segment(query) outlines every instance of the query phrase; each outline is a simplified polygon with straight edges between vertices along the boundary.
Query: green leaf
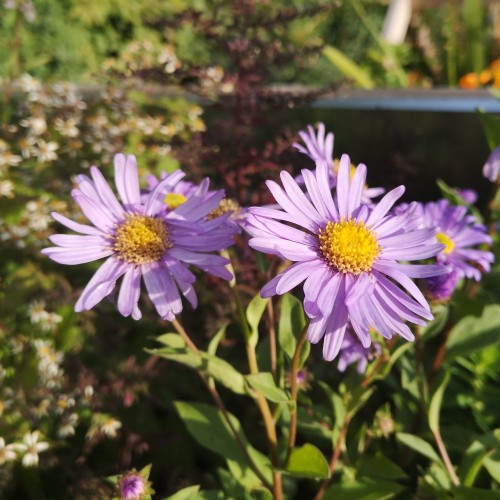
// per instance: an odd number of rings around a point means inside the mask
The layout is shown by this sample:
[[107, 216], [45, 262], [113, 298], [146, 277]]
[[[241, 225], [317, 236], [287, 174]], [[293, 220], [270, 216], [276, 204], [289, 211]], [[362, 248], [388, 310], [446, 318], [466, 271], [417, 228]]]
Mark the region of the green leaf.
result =
[[361, 459], [361, 462], [357, 468], [357, 475], [362, 476], [366, 476], [372, 478], [392, 480], [404, 479], [407, 478], [407, 474], [396, 464], [380, 453], [375, 456], [367, 456]]
[[[238, 444], [230, 427], [221, 411], [209, 405], [198, 403], [174, 402], [176, 410], [186, 426], [188, 431], [198, 443], [225, 458], [229, 463], [234, 462], [244, 469], [249, 469], [246, 455]], [[268, 458], [250, 445], [244, 434], [238, 419], [231, 414], [227, 415], [233, 427], [237, 432], [246, 452], [252, 459], [268, 482], [272, 483], [272, 467]], [[254, 475], [255, 488], [261, 484], [258, 478]], [[250, 470], [248, 474], [254, 474]]]
[[483, 462], [484, 466], [488, 472], [494, 480], [500, 483], [500, 461], [495, 460], [488, 456], [485, 458]]
[[452, 489], [453, 499], [458, 500], [498, 500], [499, 496], [498, 491], [494, 491], [483, 489], [460, 486]]
[[500, 342], [500, 337], [498, 333], [500, 329], [500, 305], [496, 304], [485, 306], [480, 316], [467, 316], [459, 321], [452, 330], [448, 339], [445, 360], [450, 361], [459, 356], [468, 355], [489, 345]]
[[441, 383], [433, 395], [430, 403], [428, 416], [429, 426], [433, 432], [439, 430], [439, 418], [443, 397], [444, 392], [449, 381], [449, 372], [446, 373]]
[[488, 114], [481, 110], [477, 110], [478, 115], [481, 122], [483, 126], [487, 140], [489, 148], [492, 150], [499, 146], [500, 146], [500, 117], [495, 115]]
[[290, 474], [299, 477], [320, 478], [327, 478], [330, 476], [328, 463], [320, 450], [316, 447], [310, 444], [305, 444], [299, 448], [292, 449], [289, 459], [285, 467], [285, 471]]
[[207, 348], [207, 352], [210, 354], [215, 356], [219, 344], [222, 339], [224, 338], [227, 326], [227, 323], [220, 328], [212, 338]]
[[483, 465], [484, 460], [488, 456], [488, 452], [483, 443], [477, 440], [475, 440], [465, 452], [457, 474], [460, 478], [463, 485], [469, 487], [473, 486], [476, 478]]
[[235, 393], [244, 395], [249, 394], [244, 376], [240, 373], [226, 361], [218, 357], [201, 350], [199, 355], [188, 349], [183, 339], [178, 334], [164, 334], [156, 339], [169, 347], [157, 349], [145, 349], [148, 353], [171, 360], [192, 368], [214, 378], [217, 381]]
[[194, 485], [185, 488], [166, 498], [165, 500], [193, 500], [197, 495], [200, 489], [200, 485]]
[[275, 382], [271, 373], [267, 372], [262, 372], [252, 375], [247, 375], [246, 378], [248, 382], [252, 387], [263, 395], [267, 399], [273, 402], [278, 403], [286, 402], [285, 403], [291, 402], [290, 399], [284, 390], [276, 386]]
[[[289, 361], [293, 359], [298, 341], [306, 325], [306, 322], [303, 309], [302, 304], [298, 299], [288, 292], [283, 297], [281, 303], [281, 308], [279, 325], [278, 330], [278, 341], [281, 348], [285, 353]], [[307, 341], [303, 346], [299, 362], [300, 368], [309, 354], [310, 346]]]
[[366, 89], [371, 89], [376, 86], [368, 73], [351, 59], [339, 50], [331, 46], [327, 46], [323, 49], [323, 53], [327, 59], [341, 71], [344, 76], [353, 80], [359, 87]]
[[422, 330], [422, 336], [426, 339], [431, 338], [440, 333], [446, 325], [448, 320], [449, 314], [449, 308], [445, 305], [439, 304], [433, 307], [432, 312], [435, 318], [429, 322]]
[[435, 462], [441, 463], [441, 459], [437, 453], [431, 445], [427, 442], [421, 438], [412, 434], [398, 432], [395, 437], [403, 444], [407, 446], [417, 452], [425, 456]]
[[249, 324], [251, 333], [250, 336], [249, 341], [251, 345], [256, 346], [258, 341], [258, 327], [269, 300], [261, 297], [258, 293], [251, 301], [248, 306], [246, 312], [246, 317]]
[[334, 484], [327, 489], [322, 499], [327, 500], [382, 500], [394, 498], [399, 493], [406, 488], [398, 483], [384, 480], [375, 480], [367, 478], [359, 478], [351, 481], [345, 481], [339, 484]]

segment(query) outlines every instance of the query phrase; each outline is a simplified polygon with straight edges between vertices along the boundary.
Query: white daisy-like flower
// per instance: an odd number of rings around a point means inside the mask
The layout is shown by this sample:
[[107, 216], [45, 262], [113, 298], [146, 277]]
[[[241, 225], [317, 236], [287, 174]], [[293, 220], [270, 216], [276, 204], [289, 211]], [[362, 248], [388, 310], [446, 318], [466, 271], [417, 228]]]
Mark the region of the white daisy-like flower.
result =
[[39, 453], [49, 449], [49, 443], [42, 441], [38, 441], [40, 434], [38, 430], [26, 433], [23, 438], [23, 443], [14, 443], [12, 446], [17, 452], [23, 454], [22, 464], [26, 467], [30, 467], [38, 465], [39, 461]]
[[0, 197], [13, 198], [14, 196], [14, 184], [9, 180], [3, 180], [5, 181], [0, 181]]
[[36, 136], [39, 136], [46, 132], [47, 128], [47, 123], [44, 116], [33, 116], [31, 117], [20, 121], [20, 125], [25, 128], [29, 129], [29, 133], [30, 133]]
[[56, 150], [60, 147], [57, 143], [53, 141], [47, 142], [41, 139], [37, 141], [37, 146], [33, 152], [36, 157], [40, 163], [50, 162], [56, 160], [58, 157]]
[[0, 465], [2, 465], [9, 461], [15, 460], [17, 456], [15, 452], [12, 444], [6, 445], [5, 446], [5, 441], [3, 437], [0, 437]]
[[117, 431], [122, 427], [122, 423], [118, 420], [113, 417], [109, 417], [101, 426], [101, 431], [107, 436], [111, 438], [115, 438], [117, 435]]
[[[31, 303], [28, 307], [28, 314], [32, 323], [35, 324], [39, 323], [44, 320], [48, 313], [45, 309], [46, 303], [42, 300], [36, 300]], [[47, 343], [38, 339], [34, 342], [38, 352], [40, 353], [44, 348], [48, 349]]]

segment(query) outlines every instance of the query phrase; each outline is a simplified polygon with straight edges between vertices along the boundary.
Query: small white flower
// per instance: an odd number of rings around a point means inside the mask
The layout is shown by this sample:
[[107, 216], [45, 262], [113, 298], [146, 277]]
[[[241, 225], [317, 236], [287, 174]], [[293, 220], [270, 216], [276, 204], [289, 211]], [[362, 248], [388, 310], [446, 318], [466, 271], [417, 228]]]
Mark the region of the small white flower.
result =
[[57, 143], [52, 141], [47, 142], [41, 139], [37, 141], [37, 147], [34, 148], [33, 153], [37, 158], [40, 163], [50, 162], [57, 159], [59, 157], [55, 151], [60, 147]]
[[33, 432], [25, 434], [23, 438], [23, 443], [15, 443], [12, 445], [15, 450], [23, 455], [22, 463], [24, 467], [29, 467], [38, 465], [39, 459], [39, 453], [44, 451], [49, 448], [49, 444], [46, 442], [39, 442], [39, 431], [33, 431]]
[[14, 196], [14, 184], [9, 180], [3, 180], [5, 181], [0, 181], [0, 197], [13, 198]]
[[[33, 324], [40, 323], [45, 318], [48, 313], [45, 309], [46, 303], [42, 300], [36, 300], [31, 303], [28, 307], [28, 312], [30, 320]], [[37, 339], [35, 342], [35, 346], [39, 354], [45, 349], [49, 349], [46, 342]]]
[[19, 83], [23, 91], [31, 93], [32, 92], [37, 92], [42, 90], [42, 86], [40, 82], [28, 74], [23, 74], [19, 80]]
[[75, 434], [75, 428], [78, 424], [79, 418], [76, 413], [72, 413], [67, 418], [63, 420], [62, 426], [58, 429], [58, 435], [63, 438], [66, 437], [71, 436]]
[[55, 313], [47, 313], [47, 314], [42, 320], [40, 323], [42, 330], [47, 331], [53, 331], [55, 328], [57, 324], [61, 323], [63, 318], [59, 314]]
[[0, 152], [0, 167], [7, 166], [16, 166], [22, 161], [22, 157], [18, 155], [13, 154], [10, 150], [7, 149], [2, 152]]
[[64, 137], [69, 137], [73, 138], [78, 136], [80, 132], [77, 126], [77, 118], [71, 117], [66, 120], [60, 118], [56, 118], [55, 123], [55, 129], [59, 131]]
[[111, 438], [115, 438], [117, 435], [117, 430], [121, 428], [122, 427], [122, 423], [118, 420], [112, 417], [109, 417], [101, 426], [101, 431], [107, 436]]
[[5, 446], [5, 442], [4, 438], [0, 437], [0, 465], [2, 465], [9, 461], [11, 461], [15, 459], [17, 455], [16, 454], [14, 450], [14, 446], [12, 444], [6, 445]]
[[39, 136], [45, 133], [47, 129], [47, 125], [45, 117], [39, 116], [34, 116], [20, 121], [20, 125], [24, 127], [29, 129], [29, 133], [36, 136]]

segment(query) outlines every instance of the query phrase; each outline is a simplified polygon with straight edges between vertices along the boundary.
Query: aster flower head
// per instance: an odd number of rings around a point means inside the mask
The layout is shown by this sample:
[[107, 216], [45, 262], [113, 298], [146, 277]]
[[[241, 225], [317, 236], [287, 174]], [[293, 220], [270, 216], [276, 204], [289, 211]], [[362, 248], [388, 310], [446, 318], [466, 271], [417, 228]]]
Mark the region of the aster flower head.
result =
[[154, 491], [152, 490], [150, 481], [148, 481], [149, 473], [149, 467], [147, 467], [139, 472], [134, 469], [120, 476], [117, 483], [119, 499], [122, 500], [141, 500], [151, 495]]
[[360, 375], [364, 375], [368, 363], [373, 357], [381, 352], [381, 347], [379, 343], [373, 342], [369, 348], [365, 348], [361, 343], [357, 336], [349, 329], [347, 329], [341, 347], [338, 360], [338, 368], [340, 372], [344, 372], [351, 364], [357, 364], [357, 370]]
[[[229, 213], [229, 217], [225, 220], [225, 224], [229, 225], [234, 231], [239, 233], [244, 222], [246, 214], [246, 208], [242, 207], [234, 200], [223, 196], [216, 208], [206, 215], [207, 221]], [[167, 212], [174, 210], [187, 201], [192, 195], [196, 193], [197, 187], [194, 183], [187, 181], [179, 181], [166, 195], [164, 199], [164, 210]], [[147, 177], [148, 189], [143, 193], [143, 197], [147, 196], [149, 192], [157, 186], [160, 181], [156, 176], [152, 175]], [[204, 198], [205, 201], [212, 197], [216, 191], [207, 191]], [[160, 179], [164, 180], [169, 174], [163, 171], [160, 175]]]
[[79, 234], [74, 235], [58, 234], [49, 237], [54, 246], [41, 251], [56, 262], [69, 265], [75, 265], [107, 258], [88, 283], [74, 307], [77, 312], [90, 309], [113, 292], [117, 280], [123, 276], [117, 302], [118, 311], [123, 315], [138, 319], [142, 316], [138, 306], [142, 276], [149, 296], [162, 319], [173, 320], [182, 310], [181, 294], [196, 308], [197, 298], [193, 287], [196, 277], [189, 269], [189, 265], [193, 265], [204, 271], [227, 280], [233, 277], [226, 267], [227, 259], [210, 253], [224, 249], [232, 244], [234, 230], [225, 223], [230, 214], [207, 221], [206, 216], [217, 207], [224, 195], [223, 191], [215, 191], [207, 197], [209, 180], [205, 179], [186, 202], [173, 210], [165, 212], [164, 198], [185, 175], [181, 170], [175, 171], [159, 182], [146, 197], [141, 197], [136, 159], [133, 155], [125, 156], [119, 153], [114, 159], [116, 188], [123, 203], [120, 203], [97, 167], [90, 167], [91, 176], [79, 175], [76, 180], [78, 187], [72, 191], [72, 196], [92, 225], [77, 223], [58, 213], [51, 213], [55, 220]]
[[415, 338], [405, 321], [421, 325], [432, 317], [428, 303], [411, 278], [427, 277], [449, 272], [448, 267], [437, 265], [414, 265], [398, 262], [424, 259], [437, 255], [444, 247], [435, 241], [436, 228], [416, 229], [410, 223], [413, 213], [411, 208], [399, 216], [390, 213], [391, 208], [404, 192], [403, 185], [390, 191], [373, 207], [361, 203], [367, 168], [360, 163], [351, 180], [349, 156], [344, 155], [341, 160], [334, 197], [328, 186], [328, 168], [319, 162], [315, 171], [302, 170], [308, 196], [302, 192], [299, 186], [287, 172], [281, 172], [282, 188], [272, 180], [266, 183], [282, 210], [260, 207], [250, 208], [245, 228], [253, 237], [248, 244], [256, 250], [275, 255], [295, 262], [291, 266], [270, 281], [260, 292], [263, 297], [284, 294], [304, 281], [304, 309], [310, 320], [306, 338], [313, 344], [323, 339], [323, 355], [326, 360], [333, 360], [340, 351], [346, 330], [349, 324], [365, 348], [371, 345], [370, 330], [371, 326], [387, 339], [397, 333], [409, 341]]
[[498, 180], [500, 173], [500, 145], [492, 151], [483, 167], [483, 176], [492, 182], [496, 182]]
[[[489, 272], [491, 264], [494, 260], [494, 255], [490, 252], [475, 248], [478, 244], [491, 244], [491, 238], [486, 232], [486, 227], [478, 223], [474, 217], [468, 213], [466, 207], [450, 205], [447, 199], [442, 199], [436, 202], [425, 203], [422, 208], [423, 223], [425, 227], [437, 227], [439, 231], [436, 236], [437, 240], [445, 245], [443, 249], [437, 256], [437, 262], [451, 267], [457, 276], [455, 282], [461, 278], [469, 278], [479, 281], [481, 277], [481, 272]], [[440, 287], [450, 286], [454, 277], [449, 275], [447, 283], [441, 279]]]
[[[317, 164], [326, 165], [328, 172], [328, 182], [331, 189], [335, 188], [337, 181], [338, 172], [340, 163], [338, 159], [333, 158], [334, 135], [331, 131], [325, 135], [325, 127], [323, 123], [319, 123], [317, 135], [312, 126], [308, 124], [307, 131], [300, 131], [299, 135], [304, 143], [304, 146], [298, 143], [292, 144], [297, 150], [311, 158]], [[385, 192], [385, 188], [368, 188], [365, 184], [362, 196], [362, 201], [367, 204], [371, 204], [373, 198], [380, 196]], [[294, 179], [300, 185], [304, 185], [304, 180], [301, 174]], [[350, 174], [352, 178], [355, 172], [356, 166], [351, 164]]]

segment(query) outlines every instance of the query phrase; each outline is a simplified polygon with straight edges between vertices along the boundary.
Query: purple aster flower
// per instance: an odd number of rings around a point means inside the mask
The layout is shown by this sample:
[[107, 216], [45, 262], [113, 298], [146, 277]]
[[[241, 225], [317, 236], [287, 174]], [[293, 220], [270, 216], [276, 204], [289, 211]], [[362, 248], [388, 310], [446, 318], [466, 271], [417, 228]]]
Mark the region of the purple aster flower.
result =
[[207, 221], [206, 216], [217, 207], [224, 195], [223, 191], [214, 192], [207, 198], [209, 180], [205, 179], [190, 198], [176, 209], [165, 213], [163, 200], [185, 174], [178, 170], [160, 182], [145, 199], [141, 199], [136, 158], [119, 154], [115, 156], [115, 185], [123, 203], [120, 203], [97, 167], [90, 168], [91, 177], [84, 175], [77, 176], [78, 187], [72, 191], [72, 196], [93, 226], [77, 223], [58, 213], [51, 214], [57, 221], [80, 235], [55, 234], [49, 238], [57, 246], [44, 249], [43, 253], [58, 263], [76, 265], [108, 257], [87, 284], [75, 306], [77, 312], [90, 309], [113, 292], [117, 280], [124, 276], [118, 296], [117, 307], [121, 314], [138, 319], [142, 316], [138, 306], [141, 275], [149, 295], [162, 319], [173, 320], [182, 310], [181, 294], [196, 308], [197, 298], [193, 286], [195, 275], [187, 268], [191, 264], [213, 275], [229, 280], [233, 275], [226, 269], [227, 259], [208, 253], [222, 250], [233, 244], [233, 230], [225, 222], [229, 214]]
[[477, 202], [478, 196], [478, 195], [476, 191], [472, 189], [458, 189], [456, 190], [459, 195], [464, 201], [466, 203], [470, 205], [472, 205]]
[[483, 176], [490, 180], [491, 182], [495, 182], [498, 180], [500, 173], [500, 145], [492, 151], [483, 167]]
[[315, 133], [314, 128], [309, 124], [306, 131], [300, 131], [299, 134], [305, 145], [305, 147], [298, 143], [294, 143], [293, 146], [302, 153], [308, 155], [314, 162], [323, 161], [330, 170], [333, 166], [333, 156], [334, 134], [330, 132], [325, 136], [325, 127], [323, 123], [319, 123], [317, 136]]
[[[242, 207], [233, 199], [224, 197], [216, 208], [207, 215], [205, 219], [210, 220], [230, 212], [230, 216], [226, 219], [225, 224], [229, 225], [236, 232], [240, 232], [244, 222], [247, 208]], [[179, 181], [166, 195], [164, 199], [164, 210], [168, 212], [177, 208], [188, 200], [197, 190], [196, 184], [188, 181]], [[149, 188], [143, 192], [142, 196], [147, 197], [149, 192], [155, 188], [160, 181], [156, 176], [150, 175], [147, 179]], [[205, 195], [205, 200], [208, 200], [216, 191], [207, 191]], [[161, 181], [165, 179], [170, 175], [163, 171], [160, 176]]]
[[[330, 132], [325, 136], [325, 127], [323, 123], [319, 123], [317, 135], [315, 134], [314, 129], [310, 124], [307, 128], [307, 131], [300, 131], [299, 134], [305, 145], [305, 147], [298, 143], [292, 144], [296, 149], [310, 157], [316, 164], [321, 163], [326, 165], [329, 173], [328, 182], [331, 189], [335, 188], [337, 182], [337, 178], [339, 166], [339, 161], [333, 159], [334, 134]], [[362, 202], [368, 205], [372, 203], [372, 199], [381, 195], [385, 192], [385, 188], [368, 188], [365, 184], [362, 196]], [[304, 180], [301, 174], [294, 179], [300, 185], [304, 185]], [[350, 172], [352, 178], [356, 167], [352, 164]]]
[[118, 482], [119, 498], [121, 500], [139, 500], [143, 498], [147, 492], [148, 488], [148, 484], [140, 474], [136, 472], [129, 472], [121, 477]]
[[453, 294], [457, 286], [459, 279], [459, 273], [455, 270], [453, 270], [446, 274], [425, 279], [425, 286], [427, 295], [433, 300], [439, 302], [443, 302], [449, 300]]
[[369, 348], [365, 348], [361, 343], [357, 336], [353, 334], [351, 330], [347, 329], [342, 343], [339, 355], [338, 366], [339, 371], [343, 372], [352, 364], [357, 363], [357, 371], [361, 376], [365, 373], [368, 362], [377, 354], [381, 352], [381, 345], [375, 342]]
[[436, 265], [414, 265], [398, 262], [424, 259], [437, 255], [444, 247], [435, 241], [436, 228], [413, 229], [411, 225], [412, 209], [400, 216], [390, 214], [391, 208], [404, 192], [403, 185], [390, 191], [373, 207], [362, 204], [361, 199], [366, 177], [366, 167], [360, 164], [350, 179], [350, 158], [345, 154], [341, 159], [336, 190], [333, 197], [328, 185], [328, 170], [326, 165], [319, 162], [315, 171], [302, 170], [309, 199], [286, 171], [281, 173], [283, 188], [270, 180], [266, 184], [283, 210], [251, 207], [245, 228], [254, 237], [249, 241], [251, 248], [296, 262], [270, 281], [261, 291], [263, 298], [286, 293], [304, 281], [304, 310], [311, 320], [307, 332], [307, 339], [314, 344], [324, 338], [323, 355], [326, 360], [333, 360], [340, 350], [346, 329], [350, 324], [365, 348], [371, 346], [370, 326], [389, 339], [396, 333], [409, 340], [415, 339], [405, 321], [421, 325], [432, 316], [428, 303], [411, 278], [422, 278], [449, 272], [448, 267]]
[[424, 227], [437, 227], [439, 231], [436, 236], [438, 241], [446, 246], [437, 257], [438, 263], [451, 266], [457, 274], [457, 279], [466, 277], [479, 281], [481, 277], [481, 271], [486, 272], [490, 271], [490, 265], [494, 260], [494, 255], [490, 252], [473, 248], [477, 245], [486, 243], [491, 244], [491, 238], [486, 232], [486, 226], [478, 224], [472, 215], [467, 213], [467, 208], [463, 206], [452, 206], [445, 198], [435, 202], [431, 202], [423, 205]]

